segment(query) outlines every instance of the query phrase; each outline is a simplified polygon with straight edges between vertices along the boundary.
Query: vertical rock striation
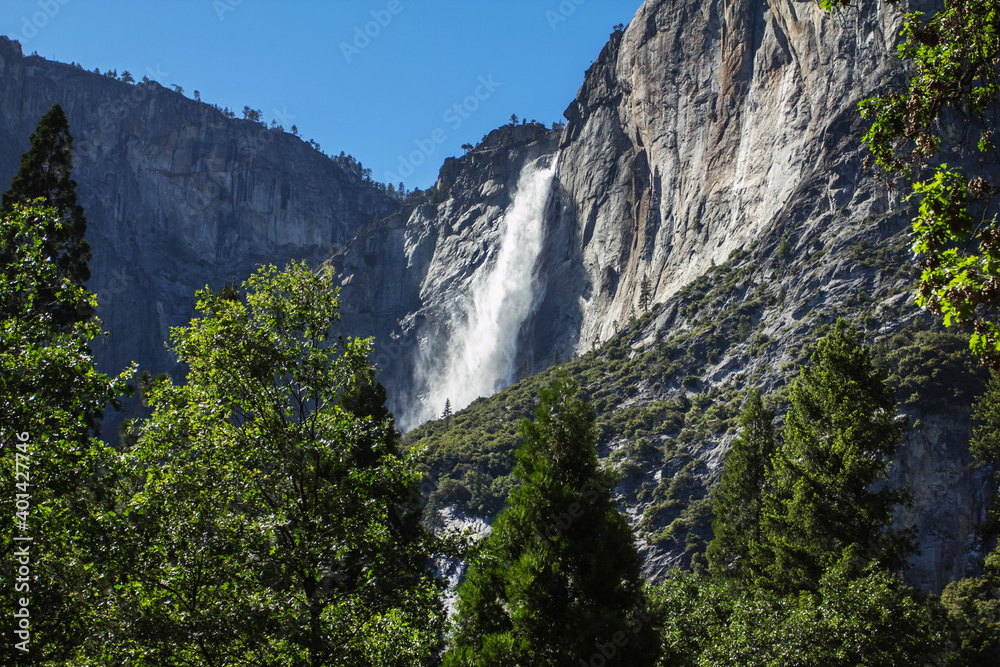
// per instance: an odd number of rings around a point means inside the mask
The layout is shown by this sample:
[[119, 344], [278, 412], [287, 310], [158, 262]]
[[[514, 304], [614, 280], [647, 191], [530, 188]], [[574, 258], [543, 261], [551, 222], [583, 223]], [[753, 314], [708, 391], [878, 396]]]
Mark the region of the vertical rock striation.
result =
[[862, 219], [873, 208], [880, 212], [887, 206], [880, 191], [869, 181], [859, 181], [860, 151], [855, 102], [889, 80], [896, 66], [890, 57], [903, 13], [871, 0], [859, 2], [858, 9], [827, 16], [815, 2], [785, 0], [651, 0], [644, 3], [623, 33], [613, 34], [567, 111], [559, 178], [566, 192], [584, 248], [584, 260], [593, 290], [584, 307], [579, 340], [607, 339], [614, 319], [623, 320], [636, 301], [643, 276], [651, 278], [655, 301], [663, 299], [758, 237], [781, 217], [802, 221], [820, 211], [846, 206]]

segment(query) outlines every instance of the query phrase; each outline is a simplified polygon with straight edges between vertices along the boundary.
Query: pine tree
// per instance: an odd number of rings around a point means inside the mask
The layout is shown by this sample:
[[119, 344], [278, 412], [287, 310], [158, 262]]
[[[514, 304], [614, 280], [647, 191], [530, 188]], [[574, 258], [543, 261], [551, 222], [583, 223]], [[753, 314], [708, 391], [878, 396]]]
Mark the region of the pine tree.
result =
[[[27, 204], [37, 199], [43, 199], [43, 205], [53, 207], [62, 223], [58, 226], [45, 222], [46, 218], [38, 217], [38, 224], [47, 224], [41, 235], [45, 240], [44, 251], [57, 266], [57, 279], [66, 279], [81, 287], [90, 277], [88, 263], [91, 257], [91, 248], [85, 240], [86, 224], [83, 208], [77, 204], [76, 184], [72, 177], [72, 137], [69, 132], [67, 119], [60, 105], [56, 104], [40, 121], [30, 139], [31, 147], [22, 157], [20, 168], [12, 182], [11, 187], [0, 199], [0, 213], [11, 214], [16, 203]], [[73, 323], [87, 320], [93, 311], [83, 303], [71, 303], [54, 297], [59, 285], [55, 283], [42, 292], [41, 303], [49, 304], [48, 310], [58, 331], [68, 331]], [[13, 247], [14, 239], [9, 237], [11, 227], [3, 227], [7, 249]], [[9, 267], [11, 258], [7, 252], [0, 256], [0, 266]]]
[[520, 483], [482, 546], [482, 552], [459, 590], [455, 634], [444, 665], [530, 665], [577, 666], [582, 659], [587, 664], [653, 665], [658, 644], [640, 576], [640, 561], [627, 520], [619, 513], [611, 494], [612, 480], [598, 465], [592, 407], [576, 396], [576, 388], [561, 379], [540, 391], [541, 404], [535, 411], [535, 421], [524, 420], [519, 427], [523, 442], [516, 455], [515, 477]]
[[775, 450], [775, 441], [772, 423], [775, 413], [764, 408], [759, 392], [754, 390], [748, 398], [740, 418], [741, 433], [732, 443], [730, 451], [725, 461], [721, 479], [713, 494], [713, 511], [716, 517], [712, 525], [714, 537], [707, 551], [711, 572], [715, 577], [748, 580], [761, 573], [753, 570], [751, 556], [760, 546], [762, 540], [761, 529], [762, 496], [770, 470], [771, 458]]
[[647, 312], [651, 304], [652, 294], [651, 282], [645, 275], [640, 284], [639, 308], [643, 312]]
[[446, 400], [443, 413], [442, 414], [442, 418], [445, 422], [446, 428], [450, 428], [450, 421], [453, 413], [450, 401], [447, 397]]
[[[0, 631], [0, 638], [8, 647], [6, 664], [14, 664], [14, 643], [25, 642], [27, 650], [18, 664], [68, 664], [72, 653], [91, 631], [97, 595], [108, 587], [109, 527], [102, 517], [111, 508], [119, 453], [97, 437], [99, 424], [108, 406], [120, 409], [130, 372], [110, 377], [97, 370], [89, 343], [101, 333], [96, 318], [72, 322], [59, 331], [50, 316], [64, 303], [71, 312], [77, 304], [96, 304], [96, 297], [82, 286], [70, 283], [54, 290], [52, 286], [64, 283], [46, 245], [45, 235], [60, 235], [65, 222], [52, 207], [13, 205], [13, 213], [0, 215], [0, 256], [6, 259], [0, 267], [0, 485], [10, 491], [1, 503], [6, 516], [26, 518], [19, 528], [26, 541], [19, 541], [11, 519], [0, 533], [0, 549], [9, 568], [15, 564], [15, 550], [30, 546], [30, 592], [15, 584], [14, 575], [0, 580], [0, 602], [9, 615], [24, 608], [31, 618], [28, 638], [15, 635], [16, 625], [8, 622]], [[15, 507], [15, 489], [31, 502], [29, 507]], [[15, 604], [30, 595], [30, 604]]]
[[883, 568], [899, 569], [912, 549], [911, 533], [891, 530], [894, 508], [908, 499], [906, 490], [887, 487], [889, 458], [894, 456], [905, 426], [896, 420], [895, 392], [885, 384], [885, 372], [874, 365], [869, 350], [859, 344], [856, 332], [842, 319], [819, 344], [809, 367], [804, 368], [791, 389], [791, 406], [785, 420], [782, 445], [773, 460], [772, 484], [777, 492], [765, 498], [764, 521], [766, 548], [758, 561], [767, 567], [769, 581], [780, 589], [816, 589], [823, 570], [838, 564], [856, 573], [873, 559]]

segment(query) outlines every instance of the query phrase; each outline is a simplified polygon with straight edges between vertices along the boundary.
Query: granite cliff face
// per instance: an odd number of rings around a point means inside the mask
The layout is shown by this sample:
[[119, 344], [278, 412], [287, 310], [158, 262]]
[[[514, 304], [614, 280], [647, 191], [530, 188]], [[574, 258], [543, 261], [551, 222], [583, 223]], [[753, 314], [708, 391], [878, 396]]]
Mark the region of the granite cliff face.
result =
[[74, 176], [88, 221], [87, 238], [93, 249], [91, 289], [99, 296], [99, 313], [112, 337], [94, 347], [100, 367], [118, 371], [133, 360], [154, 373], [170, 370], [175, 364], [164, 345], [170, 327], [187, 323], [194, 312], [194, 290], [245, 279], [259, 263], [283, 264], [293, 258], [321, 262], [351, 238], [359, 226], [394, 211], [398, 204], [295, 137], [248, 121], [228, 119], [211, 106], [194, 101], [154, 83], [130, 85], [66, 65], [22, 55], [18, 43], [0, 39], [0, 183], [10, 183], [39, 119], [56, 102], [64, 107], [74, 139]]
[[[542, 258], [541, 305], [523, 328], [521, 356], [532, 371], [546, 366], [556, 350], [564, 356], [608, 339], [636, 306], [643, 278], [649, 279], [655, 301], [661, 301], [783, 219], [794, 223], [846, 206], [855, 219], [885, 212], [891, 204], [871, 179], [860, 178], [861, 148], [855, 102], [891, 78], [894, 62], [888, 58], [903, 14], [870, 1], [831, 18], [813, 2], [657, 0], [644, 3], [624, 31], [612, 34], [565, 113], [567, 122], [555, 147], [551, 136], [538, 129], [502, 128], [464, 157], [444, 164], [435, 204], [400, 214], [387, 226], [373, 229], [339, 261], [347, 282], [365, 295], [356, 297], [358, 324], [375, 334], [405, 342], [404, 348], [418, 350], [420, 341], [440, 340], [450, 320], [441, 308], [480, 260], [474, 248], [485, 241], [511, 200], [510, 192], [525, 161], [541, 152], [558, 152], [558, 167], [546, 217], [547, 249]], [[426, 389], [413, 374], [414, 360], [387, 354], [386, 364], [397, 392], [394, 407], [410, 427], [430, 414], [419, 402]], [[406, 273], [364, 278], [373, 255], [407, 257]], [[401, 285], [398, 296], [380, 297], [381, 285]]]
[[[893, 80], [899, 65], [891, 58], [903, 12], [872, 0], [829, 17], [811, 0], [646, 0], [624, 31], [615, 32], [588, 71], [560, 129], [527, 124], [497, 128], [463, 157], [446, 159], [434, 189], [402, 206], [295, 138], [248, 121], [226, 119], [216, 110], [153, 84], [131, 86], [60, 64], [22, 56], [17, 45], [0, 38], [0, 183], [8, 183], [38, 119], [56, 101], [64, 106], [76, 141], [75, 174], [94, 252], [92, 288], [112, 339], [96, 347], [101, 365], [111, 372], [134, 360], [155, 373], [175, 365], [163, 346], [167, 331], [191, 318], [195, 289], [246, 277], [257, 263], [303, 258], [318, 263], [332, 255], [341, 277], [345, 330], [374, 337], [392, 409], [406, 429], [442, 412], [444, 397], [456, 398], [462, 381], [436, 374], [451, 357], [477, 347], [469, 327], [490, 303], [485, 295], [528, 189], [526, 175], [555, 166], [554, 175], [531, 195], [530, 215], [543, 232], [534, 261], [515, 267], [531, 297], [502, 330], [513, 348], [471, 359], [489, 393], [531, 373], [626, 334], [635, 356], [669, 337], [687, 378], [643, 376], [615, 409], [749, 385], [780, 391], [802, 361], [798, 350], [817, 338], [817, 327], [839, 314], [872, 312], [869, 340], [877, 341], [911, 323], [915, 310], [907, 297], [913, 276], [860, 260], [857, 248], [892, 248], [899, 266], [905, 266], [906, 211], [859, 167], [864, 154], [854, 102]], [[920, 528], [922, 553], [908, 577], [928, 591], [975, 570], [975, 530], [986, 508], [985, 472], [968, 468], [968, 406], [949, 405], [920, 415], [923, 425], [911, 433], [893, 475], [914, 485], [915, 504], [899, 518]], [[735, 254], [740, 277], [713, 307], [693, 312], [692, 287]], [[717, 476], [732, 434], [714, 434], [691, 449], [701, 463], [696, 484], [704, 491]], [[673, 543], [642, 539], [650, 574], [689, 558], [682, 536]], [[640, 327], [629, 329], [645, 278], [660, 309]], [[650, 504], [625, 486], [619, 490], [636, 526]], [[654, 485], [679, 473], [669, 463], [644, 464], [642, 472]], [[755, 335], [736, 336], [745, 315]], [[621, 436], [611, 449], [630, 444]]]
[[[814, 2], [648, 0], [625, 29], [614, 34], [587, 73], [560, 133], [502, 127], [463, 157], [446, 162], [430, 203], [398, 214], [363, 232], [339, 257], [352, 325], [382, 340], [379, 355], [402, 425], [412, 427], [443, 409], [443, 395], [418, 371], [429, 357], [443, 363], [460, 342], [457, 332], [475, 309], [463, 294], [489, 266], [522, 170], [538, 155], [552, 154], [559, 164], [545, 206], [546, 239], [538, 259], [537, 304], [518, 332], [520, 362], [532, 373], [549, 365], [555, 352], [565, 359], [611, 339], [634, 318], [644, 278], [651, 283], [653, 301], [669, 304], [632, 344], [638, 355], [660, 334], [689, 334], [684, 348], [704, 362], [688, 369], [703, 379], [702, 391], [753, 382], [767, 391], [784, 388], [799, 362], [799, 347], [815, 341], [817, 327], [837, 314], [874, 313], [872, 342], [909, 326], [916, 312], [909, 297], [913, 276], [896, 270], [909, 263], [904, 246], [909, 213], [861, 168], [863, 128], [855, 104], [901, 74], [893, 55], [903, 11], [865, 0], [854, 9], [827, 16]], [[910, 433], [893, 475], [912, 484], [915, 505], [899, 515], [901, 524], [918, 526], [921, 552], [908, 572], [909, 581], [927, 590], [939, 590], [949, 579], [973, 572], [978, 554], [974, 528], [985, 518], [987, 473], [968, 468], [968, 406], [955, 406], [922, 416], [922, 427]], [[743, 341], [706, 359], [705, 321], [677, 315], [685, 302], [678, 291], [732, 256], [752, 248], [753, 277], [725, 298], [728, 308], [742, 310], [769, 346]], [[696, 393], [676, 379], [650, 378], [618, 407], [633, 407]], [[705, 489], [717, 476], [731, 436], [707, 438], [695, 448]], [[645, 545], [650, 574], [686, 561], [682, 535], [672, 546]], [[897, 266], [858, 263], [859, 247], [890, 247]], [[760, 310], [754, 298], [764, 292], [782, 300], [782, 306]], [[623, 495], [637, 525], [648, 504]], [[647, 468], [649, 478], [666, 479], [678, 472], [667, 465]], [[499, 389], [513, 378], [495, 377]]]

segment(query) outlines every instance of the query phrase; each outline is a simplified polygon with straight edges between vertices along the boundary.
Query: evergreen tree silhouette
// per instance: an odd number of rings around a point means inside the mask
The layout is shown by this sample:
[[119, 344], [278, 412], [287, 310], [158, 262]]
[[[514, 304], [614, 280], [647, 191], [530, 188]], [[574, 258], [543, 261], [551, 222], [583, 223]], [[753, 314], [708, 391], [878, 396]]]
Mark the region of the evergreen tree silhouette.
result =
[[[45, 239], [44, 250], [58, 268], [58, 277], [66, 279], [79, 286], [91, 278], [88, 263], [91, 258], [91, 248], [85, 239], [86, 225], [83, 208], [77, 203], [76, 184], [72, 177], [72, 137], [69, 132], [67, 119], [60, 105], [56, 104], [42, 118], [30, 139], [31, 147], [22, 157], [20, 168], [12, 182], [11, 187], [0, 199], [0, 213], [11, 214], [16, 204], [26, 204], [41, 198], [44, 206], [53, 207], [63, 224], [60, 228], [48, 224], [41, 232]], [[86, 320], [93, 314], [90, 308], [80, 304], [67, 303], [54, 297], [59, 285], [53, 285], [44, 292], [41, 307], [52, 314], [54, 329], [67, 332], [73, 323]], [[0, 257], [0, 264], [6, 267], [10, 262], [10, 257]], [[8, 248], [14, 247], [15, 239], [6, 238]], [[10, 233], [4, 228], [5, 236]]]

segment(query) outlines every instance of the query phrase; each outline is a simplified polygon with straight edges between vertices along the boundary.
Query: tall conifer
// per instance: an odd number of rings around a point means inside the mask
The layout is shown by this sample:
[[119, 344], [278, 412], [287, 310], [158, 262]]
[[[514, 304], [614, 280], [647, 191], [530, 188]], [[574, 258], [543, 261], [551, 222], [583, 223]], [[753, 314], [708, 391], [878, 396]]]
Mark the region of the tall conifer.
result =
[[540, 392], [541, 404], [535, 411], [535, 420], [521, 422], [523, 442], [517, 453], [516, 477], [521, 483], [496, 521], [479, 557], [459, 591], [456, 631], [445, 665], [563, 665], [596, 664], [641, 666], [654, 664], [657, 638], [647, 608], [640, 572], [640, 561], [627, 520], [619, 513], [611, 494], [612, 479], [598, 467], [591, 406], [575, 396], [575, 388], [560, 380]]
[[755, 390], [748, 397], [740, 419], [741, 433], [732, 443], [730, 452], [725, 461], [721, 479], [713, 494], [713, 510], [716, 518], [712, 525], [714, 536], [707, 553], [712, 574], [720, 578], [748, 579], [753, 574], [759, 574], [751, 564], [751, 555], [761, 546], [761, 518], [762, 500], [770, 470], [771, 458], [775, 449], [773, 426], [774, 413], [764, 408], [759, 392]]
[[804, 368], [791, 389], [791, 406], [785, 420], [782, 446], [774, 458], [773, 484], [777, 494], [765, 498], [764, 523], [769, 548], [768, 581], [782, 589], [815, 589], [824, 570], [837, 564], [857, 573], [873, 559], [883, 568], [901, 568], [912, 549], [911, 533], [892, 530], [894, 508], [908, 499], [907, 490], [888, 487], [888, 472], [905, 426], [896, 419], [895, 391], [885, 385], [885, 372], [874, 364], [869, 350], [858, 343], [856, 332], [842, 319], [819, 344], [809, 367]]
[[[85, 239], [86, 225], [83, 208], [77, 203], [75, 182], [72, 178], [72, 137], [69, 132], [67, 119], [60, 105], [56, 104], [42, 118], [30, 139], [31, 147], [22, 157], [20, 168], [12, 182], [11, 187], [0, 199], [0, 213], [11, 214], [16, 203], [26, 204], [38, 199], [43, 199], [43, 205], [53, 207], [61, 222], [58, 226], [50, 224], [42, 231], [45, 241], [44, 251], [58, 267], [57, 277], [81, 286], [91, 277], [88, 263], [91, 257], [91, 249]], [[69, 303], [54, 296], [59, 287], [54, 283], [43, 296], [43, 304], [47, 302], [56, 328], [66, 331], [72, 323], [87, 320], [92, 314], [92, 310], [81, 303]], [[0, 257], [0, 263], [8, 265], [10, 257]], [[46, 218], [39, 217], [36, 224], [46, 224]], [[11, 238], [7, 238], [9, 248], [16, 241]], [[5, 238], [10, 229], [4, 228]]]

